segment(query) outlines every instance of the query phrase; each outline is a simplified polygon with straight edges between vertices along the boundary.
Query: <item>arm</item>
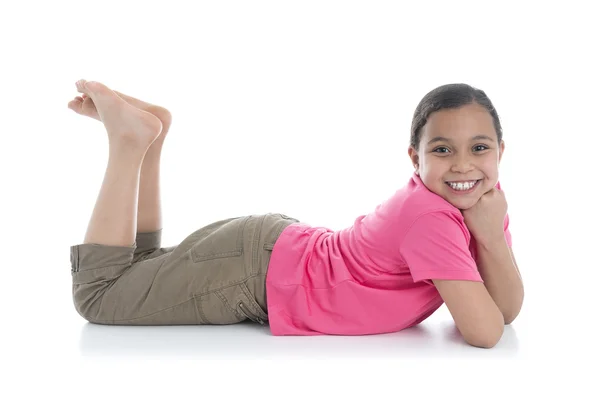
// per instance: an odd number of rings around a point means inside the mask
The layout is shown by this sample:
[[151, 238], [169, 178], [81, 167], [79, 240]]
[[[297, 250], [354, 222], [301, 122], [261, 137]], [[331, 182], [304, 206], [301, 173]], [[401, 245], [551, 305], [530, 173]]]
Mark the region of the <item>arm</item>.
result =
[[496, 345], [502, 336], [504, 329], [504, 317], [482, 282], [459, 280], [442, 280], [434, 279], [433, 282], [448, 308], [455, 322], [457, 328], [467, 343], [475, 347], [490, 348]]
[[501, 338], [504, 331], [504, 317], [485, 286], [477, 265], [469, 246], [471, 237], [458, 214], [448, 211], [437, 211], [421, 214], [413, 223], [400, 244], [400, 256], [408, 268], [415, 282], [431, 280], [451, 313], [458, 329], [467, 343], [473, 346], [487, 348], [495, 346]]
[[509, 247], [510, 252], [512, 260], [518, 273], [520, 278], [522, 279], [521, 276], [520, 272], [513, 253], [512, 248]]
[[489, 240], [477, 242], [477, 264], [486, 288], [503, 315], [505, 324], [509, 324], [516, 318], [520, 311], [523, 302], [524, 294], [524, 289], [521, 277], [513, 255], [512, 250], [508, 245], [504, 237], [500, 237]]

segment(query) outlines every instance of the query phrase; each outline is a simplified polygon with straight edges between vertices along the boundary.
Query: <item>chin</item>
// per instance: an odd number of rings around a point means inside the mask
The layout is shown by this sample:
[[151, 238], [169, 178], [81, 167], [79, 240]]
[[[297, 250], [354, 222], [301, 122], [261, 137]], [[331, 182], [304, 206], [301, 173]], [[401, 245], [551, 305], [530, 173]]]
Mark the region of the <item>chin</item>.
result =
[[456, 208], [462, 211], [463, 210], [465, 210], [471, 208], [473, 205], [466, 206], [462, 205], [455, 205]]
[[476, 204], [479, 199], [479, 197], [474, 199], [473, 198], [467, 199], [463, 199], [458, 201], [454, 200], [446, 199], [448, 202], [460, 210], [465, 210], [472, 207]]

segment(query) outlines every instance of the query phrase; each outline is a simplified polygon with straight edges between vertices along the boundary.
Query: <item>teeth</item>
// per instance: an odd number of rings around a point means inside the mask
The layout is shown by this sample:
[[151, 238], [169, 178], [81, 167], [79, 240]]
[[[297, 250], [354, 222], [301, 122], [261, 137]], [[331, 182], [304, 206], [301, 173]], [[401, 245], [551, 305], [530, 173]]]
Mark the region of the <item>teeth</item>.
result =
[[470, 182], [458, 182], [460, 183], [448, 182], [448, 183], [453, 189], [458, 190], [468, 190], [472, 188], [477, 182], [478, 181], [472, 181]]

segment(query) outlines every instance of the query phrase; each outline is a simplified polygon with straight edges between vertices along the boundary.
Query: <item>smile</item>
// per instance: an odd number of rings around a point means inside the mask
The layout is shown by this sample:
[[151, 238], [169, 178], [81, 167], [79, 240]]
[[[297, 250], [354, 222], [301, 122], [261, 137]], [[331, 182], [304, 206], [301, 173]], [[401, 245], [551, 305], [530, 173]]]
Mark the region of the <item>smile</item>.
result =
[[470, 181], [458, 183], [453, 183], [445, 182], [450, 189], [452, 193], [457, 194], [462, 194], [460, 195], [472, 193], [478, 186], [481, 181], [481, 179], [474, 181]]

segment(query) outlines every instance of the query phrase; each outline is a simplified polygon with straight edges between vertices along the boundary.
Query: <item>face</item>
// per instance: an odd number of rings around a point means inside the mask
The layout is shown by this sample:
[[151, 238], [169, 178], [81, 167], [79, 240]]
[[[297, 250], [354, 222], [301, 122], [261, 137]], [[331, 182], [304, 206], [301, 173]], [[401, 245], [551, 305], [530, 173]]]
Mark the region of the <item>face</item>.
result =
[[[413, 166], [417, 165], [416, 171], [427, 188], [440, 196], [459, 209], [463, 210], [472, 207], [482, 195], [494, 187], [498, 181], [498, 168], [504, 149], [504, 141], [498, 143], [492, 117], [486, 109], [477, 104], [471, 104], [455, 109], [446, 109], [431, 113], [423, 129], [418, 153], [410, 146], [409, 153]], [[447, 182], [471, 182], [477, 180], [476, 186], [469, 190], [452, 189]]]

